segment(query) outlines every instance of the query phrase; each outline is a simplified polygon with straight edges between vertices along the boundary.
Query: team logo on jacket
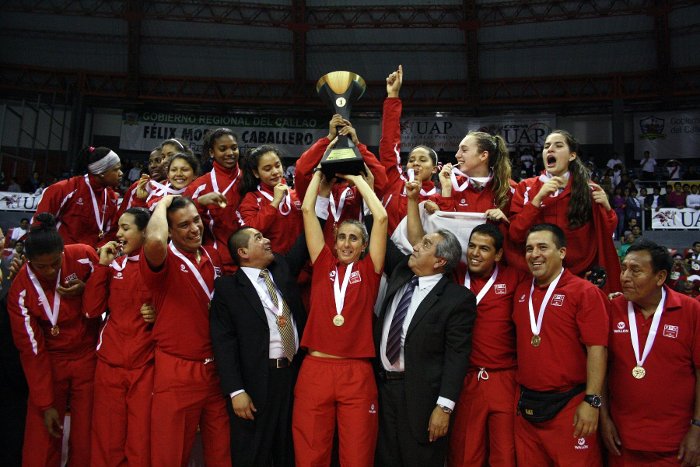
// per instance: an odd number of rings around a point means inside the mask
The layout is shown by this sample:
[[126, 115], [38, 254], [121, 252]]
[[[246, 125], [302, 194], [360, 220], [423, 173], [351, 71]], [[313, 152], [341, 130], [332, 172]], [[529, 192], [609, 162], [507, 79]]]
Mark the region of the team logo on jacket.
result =
[[554, 294], [551, 301], [551, 305], [560, 307], [564, 305], [563, 304], [565, 296], [564, 294]]
[[527, 294], [522, 294], [518, 301], [519, 303], [523, 303], [525, 301], [526, 295]]
[[461, 199], [460, 200], [459, 205], [463, 206], [467, 206], [469, 204], [465, 201], [467, 200], [463, 198]]
[[120, 271], [119, 271], [115, 273], [113, 277], [115, 279], [123, 279], [123, 273]]
[[85, 203], [83, 203], [83, 200], [80, 196], [76, 201], [76, 204], [81, 206]]
[[369, 413], [372, 414], [376, 414], [377, 412], [376, 407], [377, 406], [373, 403], [370, 404]]
[[578, 438], [576, 442], [576, 445], [574, 446], [575, 450], [585, 450], [589, 448], [585, 438]]
[[185, 265], [183, 264], [181, 264], [180, 267], [181, 272], [188, 273], [188, 271]]
[[629, 331], [630, 330], [626, 329], [626, 323], [623, 321], [619, 321], [616, 326], [616, 329], [613, 330], [614, 333], [629, 333]]
[[500, 295], [506, 294], [507, 292], [506, 288], [506, 284], [495, 284], [494, 287], [494, 293]]
[[349, 281], [350, 284], [354, 284], [362, 282], [361, 281], [360, 271], [353, 271], [351, 274]]
[[64, 278], [64, 283], [67, 283], [71, 281], [72, 280], [77, 280], [78, 278], [76, 273], [72, 273]]
[[299, 210], [301, 209], [301, 205], [302, 205], [301, 201], [297, 200], [293, 203], [295, 207], [295, 208]]
[[336, 271], [334, 270], [329, 272], [329, 280], [330, 278], [331, 282], [335, 281]]
[[674, 338], [674, 339], [678, 337], [679, 327], [674, 325], [666, 324], [665, 326], [664, 324], [663, 335], [665, 337]]

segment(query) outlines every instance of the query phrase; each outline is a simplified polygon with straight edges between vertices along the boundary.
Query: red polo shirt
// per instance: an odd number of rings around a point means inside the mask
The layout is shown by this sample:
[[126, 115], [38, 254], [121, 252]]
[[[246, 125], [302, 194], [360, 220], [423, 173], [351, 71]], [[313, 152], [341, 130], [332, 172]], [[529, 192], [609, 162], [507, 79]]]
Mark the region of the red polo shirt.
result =
[[[626, 299], [621, 295], [611, 302], [608, 380], [611, 413], [624, 447], [628, 449], [648, 451], [676, 451], [688, 431], [690, 420], [693, 416], [695, 401], [696, 368], [700, 365], [700, 302], [665, 287], [666, 301], [653, 346], [643, 365], [647, 375], [641, 379], [635, 379], [631, 373], [636, 363], [631, 341]], [[634, 308], [641, 354], [644, 348], [653, 317], [645, 318], [636, 306]]]
[[[213, 357], [209, 328], [209, 308], [210, 298], [200, 285], [189, 266], [172, 252], [168, 246], [167, 258], [161, 268], [156, 271], [152, 270], [144, 256], [140, 261], [140, 271], [144, 282], [151, 291], [154, 305], [157, 314], [152, 334], [159, 350], [183, 359], [199, 361]], [[213, 291], [215, 276], [215, 268], [219, 267], [219, 257], [216, 249], [206, 248], [212, 260], [205, 252], [204, 248], [200, 248], [201, 258], [198, 264], [194, 254], [181, 252], [197, 268], [209, 290]]]
[[[607, 297], [591, 283], [571, 274], [567, 268], [564, 272], [547, 305], [540, 332], [541, 343], [537, 348], [531, 344], [532, 333], [530, 323], [528, 303], [531, 281], [527, 280], [520, 283], [516, 290], [513, 309], [513, 318], [516, 328], [518, 365], [517, 380], [523, 386], [538, 391], [553, 391], [562, 392], [587, 381], [587, 359], [586, 346], [600, 345], [607, 346], [609, 321], [607, 306]], [[532, 300], [536, 320], [547, 288], [535, 286]]]
[[[510, 268], [501, 263], [496, 280], [477, 306], [477, 316], [474, 326], [472, 337], [472, 351], [470, 357], [471, 368], [501, 369], [508, 369], [515, 368], [517, 364], [516, 355], [515, 327], [512, 319], [513, 299], [516, 288], [520, 282], [526, 279], [526, 274], [514, 268]], [[483, 288], [491, 277], [480, 278], [472, 275], [470, 289], [476, 296]], [[457, 275], [459, 284], [464, 284], [466, 265], [460, 264]]]
[[[303, 335], [301, 345], [306, 348], [337, 356], [348, 358], [373, 358], [375, 354], [372, 332], [373, 309], [377, 296], [381, 274], [376, 273], [371, 259], [369, 255], [354, 263], [347, 289], [342, 314], [344, 321], [343, 326], [334, 326], [333, 319], [336, 315], [334, 292], [334, 280], [340, 280], [342, 284], [347, 266], [339, 263], [328, 246], [326, 244], [313, 265], [311, 300], [309, 316]], [[336, 278], [336, 266], [338, 271]]]

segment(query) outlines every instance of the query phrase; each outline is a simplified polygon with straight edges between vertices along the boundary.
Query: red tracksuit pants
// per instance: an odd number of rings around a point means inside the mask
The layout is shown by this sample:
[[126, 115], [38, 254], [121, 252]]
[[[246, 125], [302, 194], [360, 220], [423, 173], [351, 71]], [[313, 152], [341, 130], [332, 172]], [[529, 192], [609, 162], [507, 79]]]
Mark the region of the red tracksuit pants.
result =
[[[93, 397], [93, 386], [96, 358], [95, 353], [91, 352], [77, 359], [69, 359], [52, 356], [52, 367], [54, 407], [57, 411], [62, 425], [66, 411], [68, 400], [70, 400], [69, 467], [90, 466], [90, 432]], [[23, 451], [23, 467], [60, 467], [62, 440], [50, 436], [44, 422], [43, 411], [32, 403], [30, 398], [28, 404]]]
[[551, 420], [539, 423], [530, 423], [521, 416], [516, 416], [515, 423], [515, 440], [517, 461], [518, 465], [577, 467], [598, 467], [602, 466], [601, 452], [598, 432], [586, 437], [573, 438], [574, 429], [573, 420], [578, 405], [583, 401], [584, 392], [572, 398], [566, 406]]
[[515, 379], [515, 369], [495, 371], [482, 370], [470, 371], [465, 378], [463, 388], [456, 406], [449, 446], [448, 467], [487, 466], [515, 466], [515, 449], [514, 430], [515, 408], [514, 401], [517, 387]]
[[293, 437], [296, 463], [297, 467], [314, 467], [330, 465], [332, 445], [336, 422], [338, 427], [340, 465], [344, 467], [371, 467], [374, 463], [374, 455], [378, 430], [378, 394], [372, 366], [369, 360], [321, 358], [309, 355], [303, 361], [294, 391], [293, 426]]
[[677, 457], [679, 451], [665, 452], [636, 451], [620, 448], [622, 456], [616, 456], [608, 452], [608, 467], [676, 467], [682, 464]]
[[150, 456], [151, 400], [153, 388], [153, 363], [150, 362], [140, 368], [130, 369], [112, 366], [98, 359], [95, 374], [92, 430], [91, 466], [110, 466], [149, 467], [151, 463]]
[[209, 466], [224, 467], [231, 466], [229, 417], [226, 408], [226, 400], [221, 392], [219, 378], [214, 364], [181, 359], [164, 353], [156, 349], [154, 384], [151, 412], [151, 458], [153, 467], [168, 467], [187, 466], [198, 425], [201, 432], [205, 464]]

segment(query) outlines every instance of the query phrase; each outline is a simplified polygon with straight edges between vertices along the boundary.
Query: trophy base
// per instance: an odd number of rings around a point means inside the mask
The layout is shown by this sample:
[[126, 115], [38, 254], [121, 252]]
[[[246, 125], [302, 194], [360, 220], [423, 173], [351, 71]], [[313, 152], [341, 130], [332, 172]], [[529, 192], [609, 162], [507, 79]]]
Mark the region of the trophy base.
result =
[[348, 147], [344, 148], [331, 148], [325, 153], [321, 161], [321, 170], [328, 181], [337, 174], [350, 175], [358, 175], [365, 170], [364, 161], [357, 147]]

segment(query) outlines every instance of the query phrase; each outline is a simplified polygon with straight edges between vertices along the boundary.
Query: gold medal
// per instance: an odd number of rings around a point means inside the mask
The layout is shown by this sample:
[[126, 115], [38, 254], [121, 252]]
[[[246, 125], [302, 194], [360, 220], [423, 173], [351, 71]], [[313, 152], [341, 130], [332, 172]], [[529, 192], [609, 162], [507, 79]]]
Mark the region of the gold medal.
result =
[[279, 327], [281, 328], [285, 327], [287, 323], [287, 319], [284, 316], [280, 315], [278, 315], [276, 320]]
[[98, 235], [99, 240], [100, 239], [103, 239], [105, 235], [106, 234], [102, 231], [100, 231]]
[[53, 337], [54, 335], [54, 337], [59, 335], [60, 331], [59, 327], [56, 325], [55, 325], [51, 327], [50, 332]]
[[338, 327], [343, 326], [344, 322], [345, 321], [343, 316], [341, 315], [336, 315], [333, 319], [333, 324]]
[[538, 347], [541, 343], [541, 337], [538, 335], [533, 335], [531, 339], [531, 345], [535, 346], [533, 347]]
[[632, 370], [632, 374], [635, 379], [640, 379], [644, 378], [646, 374], [646, 370], [641, 366], [635, 366]]

